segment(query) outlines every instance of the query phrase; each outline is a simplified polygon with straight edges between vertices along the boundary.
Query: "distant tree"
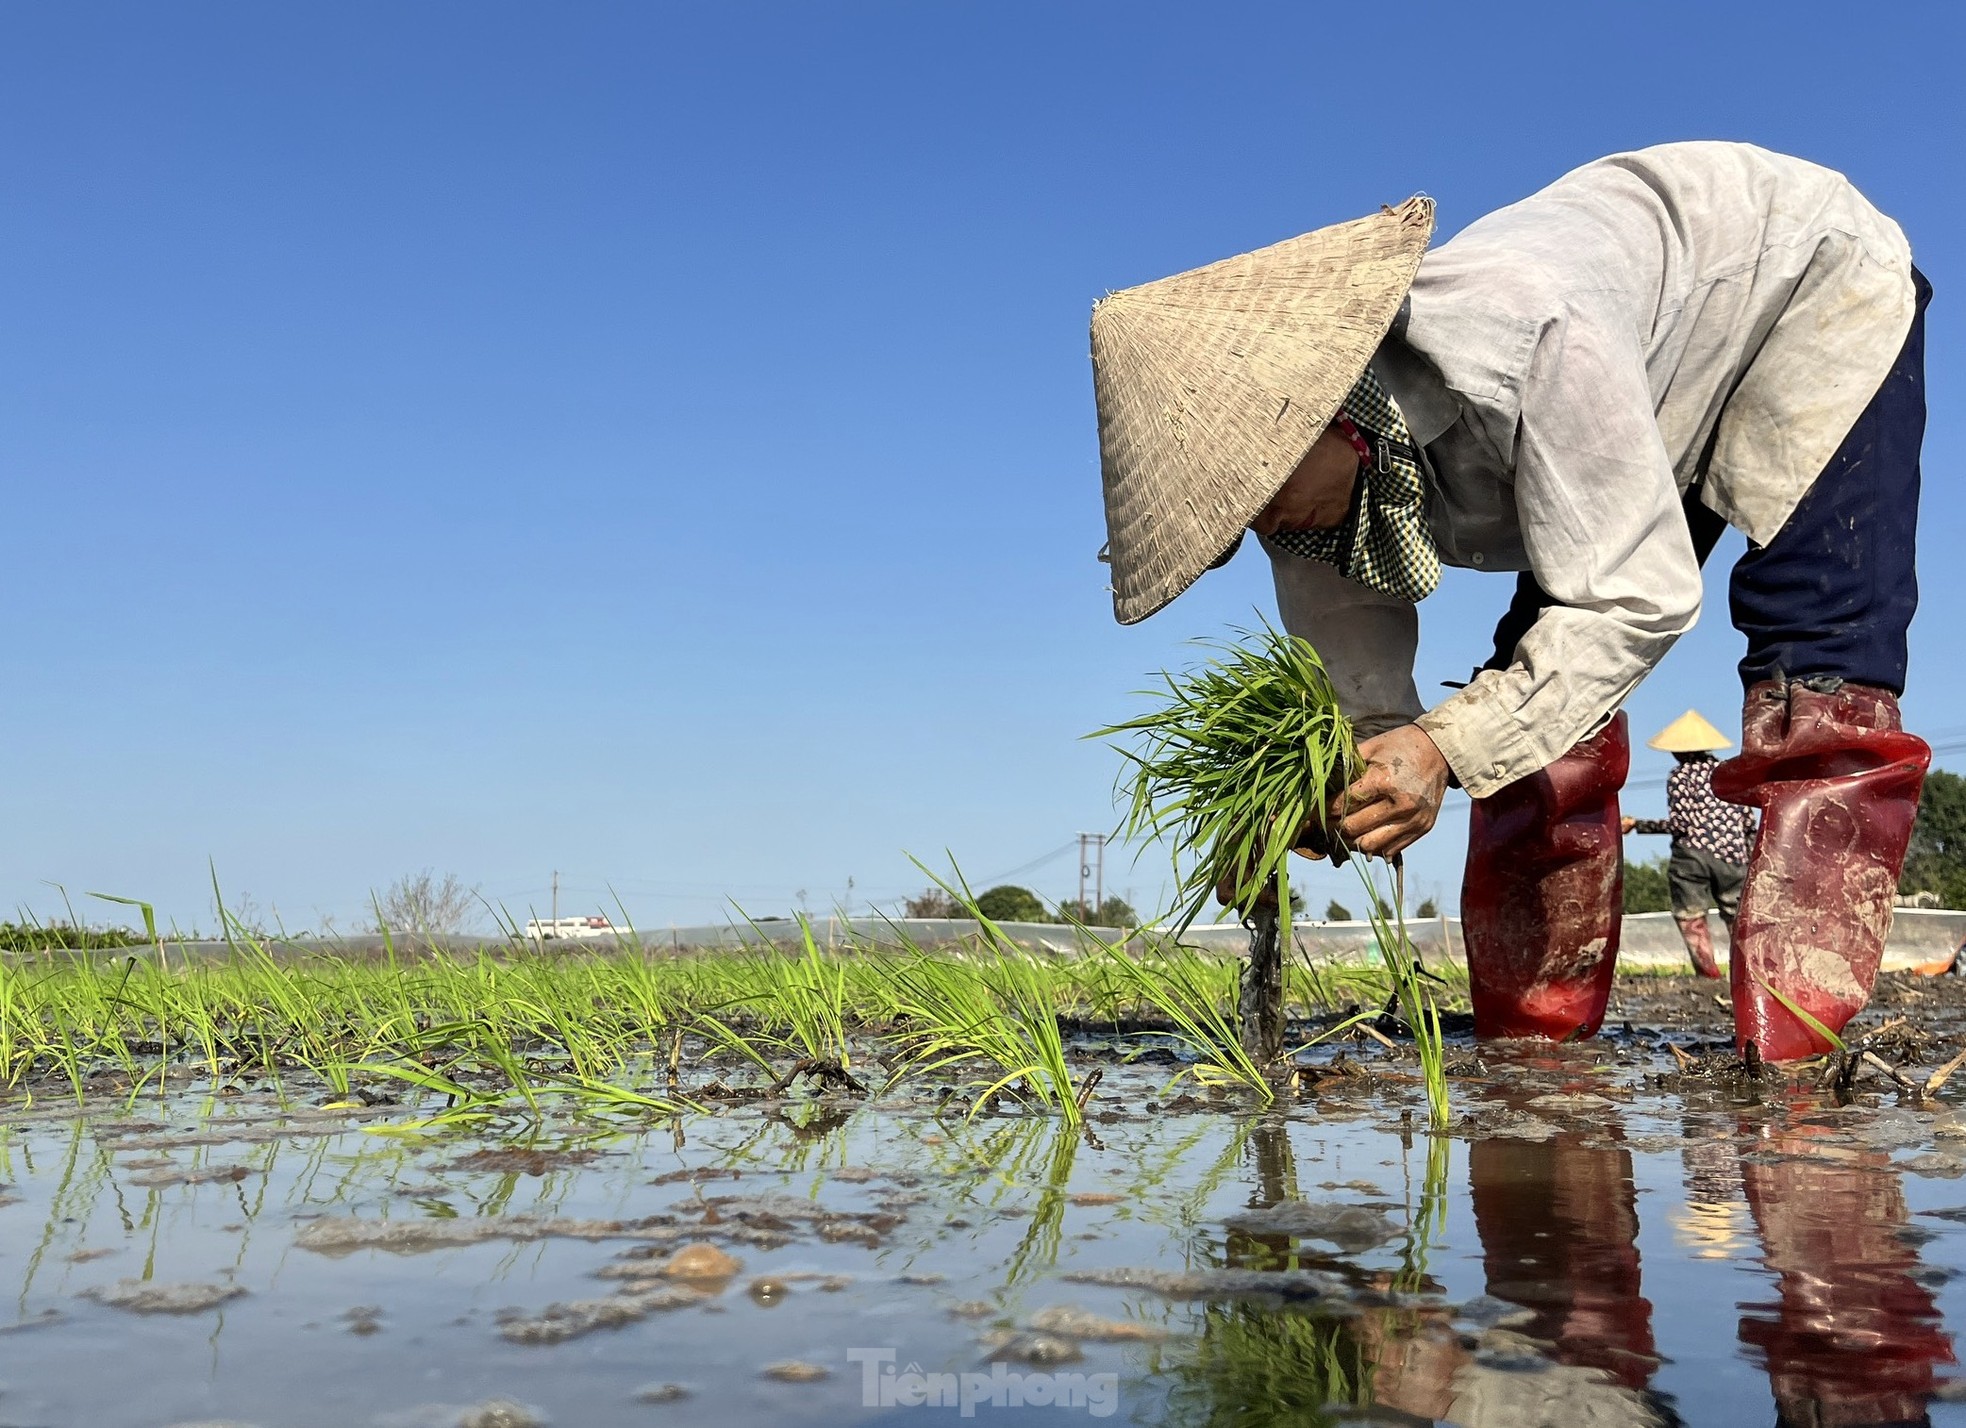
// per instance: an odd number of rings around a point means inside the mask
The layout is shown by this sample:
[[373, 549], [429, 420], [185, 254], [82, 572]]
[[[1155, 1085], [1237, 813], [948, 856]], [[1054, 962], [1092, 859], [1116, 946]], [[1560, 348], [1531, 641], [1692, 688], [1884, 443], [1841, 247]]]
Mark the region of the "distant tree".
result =
[[1637, 863], [1627, 860], [1624, 865], [1623, 911], [1627, 914], [1670, 910], [1670, 900], [1666, 857], [1662, 855], [1649, 861]]
[[1325, 921], [1349, 921], [1354, 920], [1351, 910], [1335, 900], [1329, 901], [1325, 912]]
[[1128, 927], [1137, 926], [1140, 920], [1136, 912], [1127, 901], [1115, 895], [1110, 895], [1099, 905], [1095, 924], [1108, 927]]
[[1428, 898], [1420, 903], [1415, 913], [1416, 918], [1427, 919], [1433, 919], [1441, 915], [1434, 899]]
[[1136, 911], [1123, 899], [1115, 895], [1107, 897], [1095, 908], [1074, 898], [1061, 900], [1058, 906], [1058, 921], [1073, 922], [1102, 927], [1125, 927], [1138, 926], [1139, 920]]
[[985, 917], [998, 922], [1041, 922], [1050, 920], [1042, 902], [1028, 889], [1013, 885], [1000, 885], [986, 890], [976, 898], [976, 906]]
[[1926, 776], [1900, 887], [1901, 893], [1929, 892], [1937, 894], [1944, 907], [1966, 907], [1966, 776], [1935, 769]]
[[903, 908], [905, 917], [919, 919], [942, 919], [962, 917], [962, 911], [954, 899], [940, 887], [929, 887], [918, 895], [904, 900]]
[[394, 933], [456, 934], [465, 930], [478, 906], [477, 888], [464, 886], [455, 874], [447, 873], [440, 879], [429, 869], [398, 879], [377, 896], [378, 928]]
[[49, 923], [0, 921], [0, 952], [34, 952], [53, 949], [94, 949], [144, 945], [148, 940], [143, 931], [122, 927], [89, 927], [75, 923], [55, 922]]
[[255, 898], [250, 893], [226, 893], [221, 902], [215, 902], [214, 911], [218, 915], [219, 937], [243, 937], [255, 940], [271, 940], [285, 932], [278, 925], [277, 915], [271, 917], [260, 908]]

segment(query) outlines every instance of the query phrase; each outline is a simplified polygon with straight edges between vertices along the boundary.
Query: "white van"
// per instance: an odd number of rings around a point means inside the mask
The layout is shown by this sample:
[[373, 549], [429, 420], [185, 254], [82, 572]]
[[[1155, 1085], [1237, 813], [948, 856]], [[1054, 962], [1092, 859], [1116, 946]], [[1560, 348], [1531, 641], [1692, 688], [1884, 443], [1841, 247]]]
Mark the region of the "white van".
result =
[[606, 916], [588, 916], [551, 919], [532, 919], [526, 923], [524, 931], [526, 938], [535, 941], [596, 938], [611, 935], [615, 930]]

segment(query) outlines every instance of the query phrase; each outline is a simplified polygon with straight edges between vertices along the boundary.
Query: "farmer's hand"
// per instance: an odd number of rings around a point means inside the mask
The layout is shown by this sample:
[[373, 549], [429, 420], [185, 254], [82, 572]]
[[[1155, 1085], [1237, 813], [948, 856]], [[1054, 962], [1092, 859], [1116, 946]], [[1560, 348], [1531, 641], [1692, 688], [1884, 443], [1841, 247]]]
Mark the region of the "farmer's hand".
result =
[[1637, 821], [1634, 817], [1628, 816], [1622, 816], [1620, 822], [1621, 833], [1628, 834], [1633, 832]]
[[1358, 747], [1368, 769], [1333, 802], [1332, 813], [1345, 840], [1362, 853], [1391, 859], [1434, 827], [1450, 775], [1448, 765], [1429, 735], [1416, 725], [1405, 725], [1361, 743]]

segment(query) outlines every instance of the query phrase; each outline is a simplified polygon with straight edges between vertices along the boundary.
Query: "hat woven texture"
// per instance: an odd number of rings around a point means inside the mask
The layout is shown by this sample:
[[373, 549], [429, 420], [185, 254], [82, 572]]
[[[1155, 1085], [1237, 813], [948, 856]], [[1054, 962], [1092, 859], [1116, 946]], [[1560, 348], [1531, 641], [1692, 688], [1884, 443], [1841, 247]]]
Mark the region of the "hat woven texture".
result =
[[1732, 746], [1732, 741], [1696, 711], [1689, 710], [1648, 741], [1649, 747], [1666, 752], [1681, 753], [1717, 751]]
[[1392, 324], [1434, 228], [1433, 200], [1417, 196], [1396, 207], [1105, 297], [1092, 310], [1091, 340], [1115, 615], [1122, 625], [1143, 621], [1188, 588], [1267, 504], [1333, 418]]

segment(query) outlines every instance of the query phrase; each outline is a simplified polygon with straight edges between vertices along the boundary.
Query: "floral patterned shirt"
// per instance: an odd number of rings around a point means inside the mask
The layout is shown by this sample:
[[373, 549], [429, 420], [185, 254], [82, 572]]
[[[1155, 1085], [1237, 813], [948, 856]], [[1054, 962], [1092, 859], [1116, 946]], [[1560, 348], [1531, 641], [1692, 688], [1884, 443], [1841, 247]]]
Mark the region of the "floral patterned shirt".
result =
[[1682, 839], [1729, 863], [1744, 865], [1748, 860], [1755, 823], [1753, 810], [1721, 800], [1712, 790], [1711, 780], [1718, 761], [1708, 753], [1677, 764], [1667, 782], [1668, 819], [1662, 820], [1634, 820], [1635, 833], [1670, 833], [1676, 842]]

